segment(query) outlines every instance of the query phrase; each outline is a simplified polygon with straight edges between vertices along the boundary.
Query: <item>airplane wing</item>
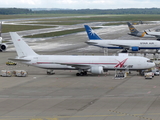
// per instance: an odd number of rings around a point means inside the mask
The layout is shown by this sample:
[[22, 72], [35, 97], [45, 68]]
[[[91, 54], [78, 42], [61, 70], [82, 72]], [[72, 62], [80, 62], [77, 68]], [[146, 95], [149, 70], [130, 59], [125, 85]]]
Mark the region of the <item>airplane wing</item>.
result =
[[90, 69], [92, 67], [89, 65], [80, 64], [72, 63], [54, 63], [57, 64], [65, 65], [69, 66], [74, 67], [78, 69]]
[[159, 39], [160, 39], [160, 32], [148, 32], [146, 31], [144, 32], [148, 35], [154, 36]]
[[128, 45], [116, 44], [108, 44], [111, 45], [116, 46], [124, 48], [129, 48], [132, 47]]

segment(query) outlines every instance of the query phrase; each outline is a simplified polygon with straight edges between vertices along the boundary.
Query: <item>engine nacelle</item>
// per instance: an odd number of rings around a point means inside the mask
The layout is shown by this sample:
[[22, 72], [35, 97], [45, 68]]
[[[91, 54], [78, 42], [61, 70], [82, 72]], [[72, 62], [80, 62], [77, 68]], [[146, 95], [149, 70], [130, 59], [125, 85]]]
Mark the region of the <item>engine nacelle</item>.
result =
[[139, 47], [135, 46], [134, 46], [129, 49], [132, 51], [139, 51]]
[[7, 45], [5, 43], [1, 43], [0, 46], [0, 51], [5, 51], [7, 49]]
[[94, 74], [103, 74], [104, 72], [103, 67], [101, 66], [93, 66], [95, 67], [91, 67], [91, 73]]

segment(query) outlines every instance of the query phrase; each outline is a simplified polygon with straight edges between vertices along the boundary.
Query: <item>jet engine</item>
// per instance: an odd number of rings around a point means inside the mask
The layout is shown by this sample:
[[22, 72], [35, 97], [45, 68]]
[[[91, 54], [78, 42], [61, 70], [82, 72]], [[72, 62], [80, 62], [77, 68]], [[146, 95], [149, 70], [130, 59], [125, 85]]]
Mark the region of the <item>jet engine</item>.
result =
[[91, 67], [91, 73], [94, 74], [103, 74], [104, 71], [102, 66], [93, 66], [95, 67]]
[[1, 43], [0, 46], [0, 50], [1, 52], [6, 50], [7, 46], [5, 43]]
[[139, 51], [139, 47], [135, 46], [134, 46], [129, 49], [132, 51]]

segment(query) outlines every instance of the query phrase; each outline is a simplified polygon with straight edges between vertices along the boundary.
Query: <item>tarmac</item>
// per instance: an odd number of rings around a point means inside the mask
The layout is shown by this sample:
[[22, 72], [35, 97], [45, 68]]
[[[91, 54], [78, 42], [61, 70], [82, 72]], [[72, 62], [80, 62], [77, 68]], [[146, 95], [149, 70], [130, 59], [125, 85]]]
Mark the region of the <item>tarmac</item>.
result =
[[[76, 75], [77, 71], [63, 70], [55, 71], [55, 75], [47, 75], [46, 70], [20, 64], [16, 66], [9, 66], [5, 65], [9, 58], [14, 58], [16, 55], [13, 45], [10, 45], [7, 51], [1, 53], [0, 67], [2, 71], [3, 69], [10, 70], [25, 70], [29, 73], [27, 77], [0, 77], [0, 120], [160, 120], [160, 77], [156, 76], [152, 79], [145, 79], [144, 76], [139, 76], [137, 72], [133, 71], [124, 79], [114, 79], [115, 71], [110, 71], [102, 75], [95, 75], [81, 76], [77, 77]], [[81, 33], [72, 34], [40, 41], [27, 41], [36, 52], [40, 54], [57, 54], [80, 55], [103, 55], [103, 50], [100, 48], [89, 46], [84, 43], [88, 38], [85, 32], [79, 32]], [[100, 36], [106, 39], [141, 39], [127, 35], [128, 30], [127, 26], [123, 25], [121, 26], [113, 26], [95, 30], [95, 32], [101, 33]], [[136, 27], [142, 30], [157, 27], [157, 25], [141, 25]], [[109, 55], [113, 55], [116, 54], [117, 50], [109, 50]], [[48, 44], [53, 44], [54, 46], [47, 47]], [[110, 31], [114, 29], [116, 31]], [[148, 53], [147, 56], [151, 56]]]

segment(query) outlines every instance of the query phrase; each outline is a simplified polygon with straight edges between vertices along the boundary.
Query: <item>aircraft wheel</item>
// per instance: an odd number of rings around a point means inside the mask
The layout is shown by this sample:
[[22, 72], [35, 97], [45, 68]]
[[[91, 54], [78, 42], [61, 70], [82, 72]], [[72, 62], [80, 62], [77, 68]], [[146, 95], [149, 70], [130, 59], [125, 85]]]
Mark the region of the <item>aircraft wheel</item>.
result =
[[80, 75], [83, 76], [84, 76], [84, 72], [81, 72]]
[[87, 74], [86, 70], [85, 72], [82, 73], [86, 76]]
[[78, 74], [77, 72], [76, 76], [80, 76], [79, 72]]

